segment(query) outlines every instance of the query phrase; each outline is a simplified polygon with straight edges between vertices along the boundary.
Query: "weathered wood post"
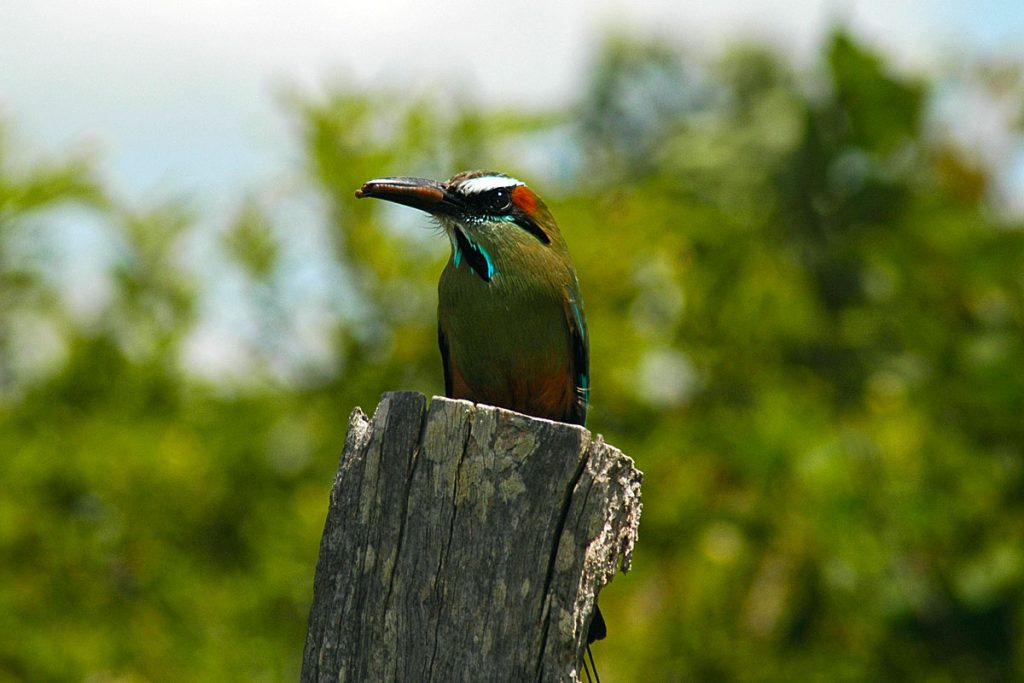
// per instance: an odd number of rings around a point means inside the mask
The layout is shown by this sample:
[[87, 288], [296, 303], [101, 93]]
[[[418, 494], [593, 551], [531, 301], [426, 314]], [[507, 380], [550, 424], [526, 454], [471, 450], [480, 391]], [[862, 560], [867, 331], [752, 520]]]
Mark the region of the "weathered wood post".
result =
[[371, 421], [358, 407], [351, 416], [345, 446], [333, 486], [317, 567], [301, 677], [303, 682], [324, 681], [575, 681], [597, 592], [620, 569], [627, 572], [639, 522], [641, 474], [629, 458], [580, 427], [531, 418], [502, 409], [436, 397], [429, 404], [420, 393], [385, 393]]

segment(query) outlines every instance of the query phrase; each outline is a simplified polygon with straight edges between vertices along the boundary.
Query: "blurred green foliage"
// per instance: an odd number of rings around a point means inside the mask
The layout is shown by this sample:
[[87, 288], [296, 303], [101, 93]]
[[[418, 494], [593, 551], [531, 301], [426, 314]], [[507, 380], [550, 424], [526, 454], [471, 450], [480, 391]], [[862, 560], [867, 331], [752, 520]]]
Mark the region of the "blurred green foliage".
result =
[[[189, 258], [188, 242], [206, 234], [200, 216], [177, 205], [127, 209], [97, 178], [92, 161], [15, 164], [8, 135], [0, 136], [0, 637], [0, 678], [14, 680], [294, 680], [297, 676], [319, 537], [348, 412], [357, 405], [371, 409], [385, 389], [442, 390], [434, 326], [435, 282], [447, 253], [446, 243], [380, 203], [354, 201], [352, 191], [368, 178], [395, 173], [444, 177], [464, 168], [493, 167], [527, 179], [549, 202], [574, 253], [592, 326], [593, 428], [634, 457], [646, 474], [641, 538], [632, 571], [601, 594], [611, 636], [595, 648], [604, 681], [1006, 681], [1024, 678], [1024, 228], [991, 208], [991, 173], [928, 122], [935, 84], [894, 74], [881, 57], [837, 31], [811, 72], [796, 72], [766, 49], [738, 48], [713, 64], [692, 63], [666, 44], [611, 41], [596, 61], [584, 99], [568, 110], [538, 115], [338, 89], [324, 99], [296, 98], [293, 109], [309, 171], [303, 180], [325, 225], [321, 282], [334, 292], [316, 329], [324, 352], [319, 362], [303, 364], [294, 317], [306, 307], [288, 285], [300, 271], [272, 202], [248, 197], [210, 249], [202, 268], [229, 271], [255, 313], [253, 338], [227, 379], [192, 370], [188, 345], [219, 297]], [[71, 263], [54, 264], [60, 225], [85, 221], [108, 248], [77, 257], [102, 264], [99, 304], [84, 313], [67, 304], [82, 284]], [[527, 162], [549, 159], [546, 178]]]

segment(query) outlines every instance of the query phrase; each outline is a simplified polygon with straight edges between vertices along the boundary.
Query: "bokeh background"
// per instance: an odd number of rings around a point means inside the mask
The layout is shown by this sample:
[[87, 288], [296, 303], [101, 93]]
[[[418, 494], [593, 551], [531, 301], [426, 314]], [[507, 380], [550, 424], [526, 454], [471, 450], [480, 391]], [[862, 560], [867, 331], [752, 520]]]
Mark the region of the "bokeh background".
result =
[[592, 334], [592, 428], [633, 456], [646, 475], [640, 541], [632, 570], [601, 593], [611, 635], [594, 649], [604, 681], [1012, 681], [1024, 679], [1024, 206], [1024, 12], [1019, 2], [723, 2], [417, 3], [147, 3], [46, 1], [4, 4], [0, 38], [0, 679], [18, 681], [295, 681], [327, 496], [352, 407], [372, 409], [384, 390], [443, 391], [434, 327], [435, 284], [449, 247], [417, 212], [352, 198], [364, 179], [398, 173], [444, 178], [467, 167], [500, 169], [528, 181], [551, 205], [576, 259]]

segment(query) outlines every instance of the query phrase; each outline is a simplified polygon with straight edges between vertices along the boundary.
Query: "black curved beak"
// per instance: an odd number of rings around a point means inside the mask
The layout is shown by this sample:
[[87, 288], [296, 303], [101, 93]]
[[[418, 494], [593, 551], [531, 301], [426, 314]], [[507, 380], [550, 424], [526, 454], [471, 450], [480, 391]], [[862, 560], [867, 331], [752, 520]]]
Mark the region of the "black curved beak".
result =
[[429, 179], [410, 177], [386, 177], [367, 181], [354, 193], [357, 198], [376, 198], [408, 206], [433, 214], [453, 214], [463, 208], [462, 202], [448, 190], [445, 184]]

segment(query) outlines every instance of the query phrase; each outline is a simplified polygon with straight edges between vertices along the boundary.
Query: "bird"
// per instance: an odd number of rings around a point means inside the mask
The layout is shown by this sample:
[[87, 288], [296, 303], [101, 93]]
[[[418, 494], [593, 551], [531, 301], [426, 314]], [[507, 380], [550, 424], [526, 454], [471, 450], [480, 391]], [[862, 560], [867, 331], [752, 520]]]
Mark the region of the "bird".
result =
[[[433, 217], [450, 241], [451, 252], [438, 283], [438, 343], [441, 355], [446, 396], [510, 409], [524, 414], [583, 426], [586, 422], [590, 391], [588, 331], [578, 279], [567, 245], [548, 206], [525, 183], [501, 172], [475, 170], [458, 173], [445, 182], [415, 177], [383, 177], [367, 181], [355, 194], [357, 198], [375, 198], [422, 210]], [[607, 629], [599, 608], [595, 608], [586, 639], [592, 667], [591, 643], [606, 637]]]

